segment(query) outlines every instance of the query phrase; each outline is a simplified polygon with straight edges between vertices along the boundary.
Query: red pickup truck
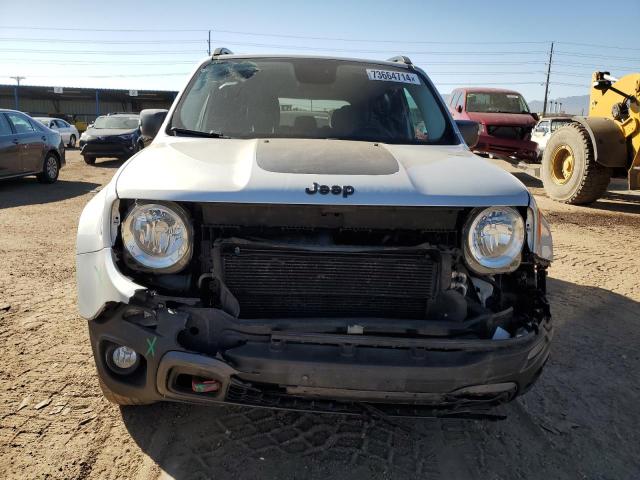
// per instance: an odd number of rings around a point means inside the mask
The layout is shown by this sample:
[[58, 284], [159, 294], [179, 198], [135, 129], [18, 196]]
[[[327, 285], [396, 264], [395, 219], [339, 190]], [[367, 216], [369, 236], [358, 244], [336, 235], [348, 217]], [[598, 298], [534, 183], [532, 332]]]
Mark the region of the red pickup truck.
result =
[[478, 142], [473, 151], [480, 153], [492, 154], [498, 157], [533, 161], [537, 160], [537, 144], [531, 140], [531, 133], [537, 121], [537, 115], [530, 112], [528, 105], [522, 96], [517, 92], [509, 90], [485, 88], [469, 88], [465, 87], [453, 90], [449, 100], [449, 108], [455, 120], [472, 120], [480, 123], [480, 134]]

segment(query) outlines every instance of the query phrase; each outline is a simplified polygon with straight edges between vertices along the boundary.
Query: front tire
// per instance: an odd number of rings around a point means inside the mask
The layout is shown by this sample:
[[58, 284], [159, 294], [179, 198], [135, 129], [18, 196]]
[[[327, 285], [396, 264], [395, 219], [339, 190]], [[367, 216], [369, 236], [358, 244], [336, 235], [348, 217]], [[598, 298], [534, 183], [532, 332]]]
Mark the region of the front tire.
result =
[[45, 158], [43, 165], [43, 170], [37, 176], [38, 182], [46, 184], [51, 184], [57, 181], [59, 175], [60, 165], [56, 156], [52, 153], [48, 153]]
[[71, 135], [70, 138], [68, 145], [68, 148], [75, 148], [76, 146], [76, 137], [75, 135]]
[[596, 162], [592, 142], [587, 130], [580, 124], [574, 123], [558, 129], [549, 140], [544, 150], [542, 161], [542, 179], [546, 193], [550, 198], [567, 204], [580, 205], [592, 203], [605, 193], [609, 184], [611, 173], [610, 169], [601, 165]]
[[84, 154], [83, 158], [86, 164], [90, 165], [94, 165], [96, 161], [96, 157], [93, 157], [85, 155]]

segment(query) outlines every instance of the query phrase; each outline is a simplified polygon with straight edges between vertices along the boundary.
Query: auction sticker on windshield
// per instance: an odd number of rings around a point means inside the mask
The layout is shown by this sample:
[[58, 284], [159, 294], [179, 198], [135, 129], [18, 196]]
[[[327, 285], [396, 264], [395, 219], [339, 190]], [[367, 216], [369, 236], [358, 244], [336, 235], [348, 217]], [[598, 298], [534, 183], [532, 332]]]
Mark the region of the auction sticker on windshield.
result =
[[418, 75], [410, 73], [372, 69], [366, 69], [369, 80], [389, 81], [407, 83], [419, 85], [420, 81]]

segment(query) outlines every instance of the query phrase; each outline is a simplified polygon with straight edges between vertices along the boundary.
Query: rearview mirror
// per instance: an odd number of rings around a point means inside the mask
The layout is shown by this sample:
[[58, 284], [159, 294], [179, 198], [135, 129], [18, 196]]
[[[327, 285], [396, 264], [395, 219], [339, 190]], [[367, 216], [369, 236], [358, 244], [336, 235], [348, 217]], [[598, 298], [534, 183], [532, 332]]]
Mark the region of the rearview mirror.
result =
[[166, 109], [145, 109], [140, 112], [140, 127], [142, 135], [149, 138], [155, 138], [168, 112]]
[[455, 120], [456, 124], [465, 142], [470, 149], [471, 149], [477, 145], [479, 138], [479, 123], [474, 121], [468, 120]]
[[460, 105], [459, 104], [456, 108], [456, 110], [458, 113], [462, 113], [462, 106]]

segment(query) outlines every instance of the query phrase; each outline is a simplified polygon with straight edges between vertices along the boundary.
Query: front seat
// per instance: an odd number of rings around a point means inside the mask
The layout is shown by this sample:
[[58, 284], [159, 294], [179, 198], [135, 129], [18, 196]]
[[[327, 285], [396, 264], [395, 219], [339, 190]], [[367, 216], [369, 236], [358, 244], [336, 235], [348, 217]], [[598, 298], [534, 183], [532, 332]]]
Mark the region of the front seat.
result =
[[300, 116], [295, 118], [293, 130], [296, 134], [307, 136], [310, 136], [316, 134], [318, 128], [316, 119], [312, 116]]
[[347, 137], [353, 134], [356, 129], [356, 125], [357, 119], [355, 109], [350, 105], [345, 105], [334, 111], [331, 117], [331, 125], [334, 135], [341, 137]]

